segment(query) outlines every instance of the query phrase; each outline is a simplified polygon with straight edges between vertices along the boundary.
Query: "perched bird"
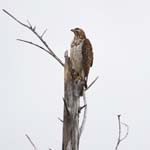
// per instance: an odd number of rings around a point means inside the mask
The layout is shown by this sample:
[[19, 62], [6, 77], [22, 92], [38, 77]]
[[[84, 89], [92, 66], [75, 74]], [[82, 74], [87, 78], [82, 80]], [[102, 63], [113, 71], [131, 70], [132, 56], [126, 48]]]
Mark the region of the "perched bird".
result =
[[74, 34], [74, 38], [71, 44], [70, 54], [70, 58], [72, 65], [72, 67], [74, 71], [78, 76], [80, 79], [84, 81], [84, 87], [87, 88], [87, 83], [89, 71], [91, 66], [92, 66], [93, 62], [93, 55], [92, 46], [90, 42], [86, 37], [85, 32], [80, 28], [71, 29], [71, 30]]

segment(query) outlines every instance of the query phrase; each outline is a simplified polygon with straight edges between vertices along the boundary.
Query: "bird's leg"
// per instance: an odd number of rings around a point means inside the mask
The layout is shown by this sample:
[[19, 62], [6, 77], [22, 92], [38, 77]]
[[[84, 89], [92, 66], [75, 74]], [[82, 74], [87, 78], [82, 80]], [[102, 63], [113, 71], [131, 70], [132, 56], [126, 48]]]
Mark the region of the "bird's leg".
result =
[[83, 81], [83, 77], [78, 73], [76, 72], [75, 80], [78, 81]]
[[79, 95], [82, 96], [83, 96], [83, 92], [85, 85], [85, 81], [82, 75], [77, 72], [74, 72], [74, 80], [75, 82], [78, 86], [79, 92], [80, 90]]
[[78, 80], [77, 79], [79, 75], [78, 71], [77, 73], [73, 68], [72, 71], [72, 75], [74, 80]]
[[83, 75], [77, 72], [74, 72], [74, 80], [79, 83], [80, 82], [81, 87], [85, 87], [84, 86], [86, 87], [86, 82], [84, 78], [83, 79]]

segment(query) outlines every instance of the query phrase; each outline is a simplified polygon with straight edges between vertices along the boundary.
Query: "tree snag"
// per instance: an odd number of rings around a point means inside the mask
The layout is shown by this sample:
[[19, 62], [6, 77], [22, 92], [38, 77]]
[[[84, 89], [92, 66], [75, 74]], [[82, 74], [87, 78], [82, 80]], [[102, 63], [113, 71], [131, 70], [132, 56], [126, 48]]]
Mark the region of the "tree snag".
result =
[[80, 88], [82, 83], [80, 81], [76, 81], [73, 76], [73, 74], [71, 62], [69, 56], [68, 58], [68, 53], [66, 50], [65, 54], [65, 58], [64, 73], [64, 100], [65, 100], [64, 104], [63, 127], [63, 135], [62, 150], [79, 150], [79, 118], [80, 100]]
[[[86, 119], [87, 107], [85, 92], [85, 90], [83, 90], [83, 100], [84, 104], [81, 108], [80, 106], [80, 102], [81, 90], [83, 87], [83, 81], [79, 80], [77, 80], [74, 76], [71, 62], [67, 51], [65, 53], [65, 65], [58, 56], [54, 53], [46, 42], [43, 38], [47, 30], [47, 29], [41, 34], [39, 34], [36, 30], [36, 26], [32, 26], [30, 22], [28, 21], [27, 20], [28, 25], [22, 22], [15, 17], [10, 13], [4, 9], [3, 10], [4, 14], [5, 13], [18, 23], [24, 27], [29, 30], [40, 40], [43, 45], [44, 46], [42, 46], [30, 41], [21, 39], [17, 39], [17, 40], [34, 46], [39, 48], [43, 50], [52, 56], [60, 65], [64, 67], [64, 99], [63, 97], [64, 105], [64, 109], [63, 120], [59, 119], [63, 124], [63, 131], [62, 146], [62, 150], [79, 150], [79, 142], [81, 135], [82, 134]], [[81, 122], [81, 127], [79, 127], [79, 115], [82, 109], [84, 110], [83, 119]], [[36, 145], [32, 142], [31, 138], [27, 135], [26, 136], [27, 138], [35, 150], [37, 150], [37, 149]], [[97, 76], [96, 79], [87, 87], [86, 91], [95, 83], [98, 78]]]

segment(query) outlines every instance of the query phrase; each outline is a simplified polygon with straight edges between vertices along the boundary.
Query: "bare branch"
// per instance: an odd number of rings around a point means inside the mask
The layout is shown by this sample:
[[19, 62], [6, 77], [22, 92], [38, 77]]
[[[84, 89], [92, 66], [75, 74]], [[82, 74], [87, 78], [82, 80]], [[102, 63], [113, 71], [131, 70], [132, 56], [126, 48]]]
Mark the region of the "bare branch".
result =
[[121, 132], [121, 128], [120, 117], [121, 115], [116, 116], [118, 117], [118, 121], [119, 129], [118, 138], [115, 150], [118, 150], [118, 147], [120, 143]]
[[33, 146], [34, 150], [38, 150], [38, 149], [34, 143], [32, 141], [30, 137], [26, 134], [25, 136], [26, 136], [32, 146]]
[[49, 54], [51, 55], [51, 53], [47, 50], [41, 46], [30, 41], [25, 40], [21, 39], [16, 39], [19, 41], [33, 45], [43, 50]]
[[21, 22], [17, 19], [11, 14], [4, 9], [2, 9], [4, 12], [16, 21], [20, 24], [27, 28], [29, 28], [27, 25]]
[[83, 100], [85, 108], [84, 106], [85, 109], [84, 110], [83, 118], [80, 129], [79, 134], [80, 138], [83, 132], [84, 127], [86, 122], [87, 116], [87, 108], [86, 95], [84, 90], [83, 93]]
[[86, 91], [96, 82], [99, 77], [98, 75], [90, 84], [87, 88]]
[[7, 11], [3, 9], [4, 12], [13, 19], [21, 25], [25, 27], [34, 33], [43, 44], [47, 49], [50, 53], [49, 54], [54, 58], [63, 66], [64, 66], [63, 62], [61, 61], [51, 49], [48, 45], [39, 34], [35, 31], [36, 27], [35, 25], [33, 28], [29, 21], [28, 22], [29, 26], [25, 24], [20, 21]]
[[35, 46], [43, 50], [49, 54], [52, 55], [50, 51], [49, 51], [43, 47], [30, 41], [25, 40], [21, 39], [16, 39], [19, 41], [27, 43]]
[[[122, 123], [120, 117], [121, 119], [121, 115], [116, 116], [118, 117], [118, 126], [119, 124], [118, 131], [118, 138], [117, 143], [115, 149], [116, 150], [118, 150], [118, 148], [120, 144], [123, 140], [125, 140], [128, 135], [129, 127], [127, 124], [123, 123]], [[124, 124], [122, 125], [126, 126], [127, 130], [125, 135], [122, 139], [121, 136], [122, 131], [121, 128], [121, 124]]]

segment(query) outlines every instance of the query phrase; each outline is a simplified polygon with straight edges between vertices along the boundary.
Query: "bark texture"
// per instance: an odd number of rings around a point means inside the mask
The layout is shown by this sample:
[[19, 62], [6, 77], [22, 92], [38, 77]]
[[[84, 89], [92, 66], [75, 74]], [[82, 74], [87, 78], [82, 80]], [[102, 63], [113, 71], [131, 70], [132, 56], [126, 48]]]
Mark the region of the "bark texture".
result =
[[73, 73], [71, 65], [70, 59], [68, 56], [67, 51], [65, 54], [64, 77], [64, 107], [63, 126], [63, 141], [62, 150], [79, 150], [79, 118], [80, 100], [81, 82], [73, 78]]

